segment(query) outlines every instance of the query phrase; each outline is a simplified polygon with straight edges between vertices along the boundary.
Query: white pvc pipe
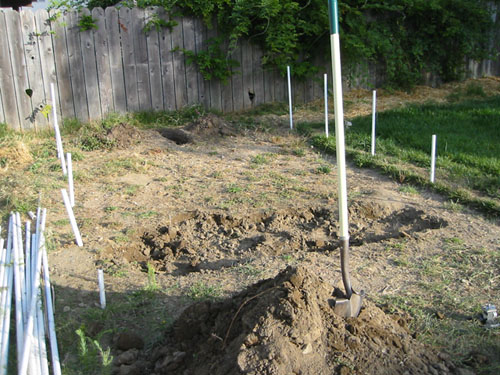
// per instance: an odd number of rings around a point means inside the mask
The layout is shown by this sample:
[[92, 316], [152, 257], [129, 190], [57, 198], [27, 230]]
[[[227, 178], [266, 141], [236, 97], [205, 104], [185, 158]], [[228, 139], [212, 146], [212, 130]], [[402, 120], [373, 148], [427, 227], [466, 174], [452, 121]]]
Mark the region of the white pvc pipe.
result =
[[102, 269], [98, 269], [98, 280], [100, 296], [100, 300], [101, 308], [104, 309], [105, 309], [106, 305], [105, 290], [104, 282], [103, 271]]
[[43, 235], [45, 222], [46, 210], [43, 210], [40, 232], [40, 237], [37, 255], [36, 258], [36, 271], [32, 289], [32, 293], [30, 297], [29, 310], [25, 333], [24, 334], [24, 343], [21, 354], [18, 358], [18, 375], [26, 375], [33, 337], [33, 330], [38, 293], [40, 286], [40, 274], [42, 259], [42, 253], [45, 248], [45, 243]]
[[293, 119], [292, 100], [292, 94], [291, 81], [291, 77], [290, 66], [287, 66], [287, 80], [288, 86], [289, 106], [289, 111], [290, 125], [290, 129], [293, 129]]
[[53, 304], [51, 292], [51, 287], [49, 275], [49, 269], [48, 258], [47, 253], [45, 247], [42, 252], [42, 260], [44, 280], [45, 298], [47, 318], [48, 328], [50, 343], [52, 363], [53, 373], [55, 375], [61, 375], [61, 371], [59, 355], [57, 343], [57, 338], [55, 329], [55, 325]]
[[432, 135], [431, 157], [431, 166], [430, 179], [431, 183], [434, 183], [435, 179], [435, 169], [436, 149], [436, 135]]
[[328, 110], [328, 83], [327, 74], [324, 74], [324, 90], [325, 110], [325, 134], [327, 138], [329, 137]]
[[6, 251], [4, 248], [4, 239], [2, 238], [0, 238], [0, 284], [3, 288], [4, 286], [2, 283], [4, 278], [6, 267]]
[[67, 161], [68, 181], [69, 197], [71, 205], [71, 207], [74, 207], [75, 205], [74, 190], [73, 177], [72, 158], [71, 153], [67, 153]]
[[23, 312], [24, 325], [26, 322], [26, 314], [27, 312], [26, 299], [25, 268], [24, 253], [23, 242], [22, 225], [19, 212], [16, 212], [17, 228], [18, 253], [19, 263], [18, 262], [20, 277], [21, 295], [21, 299]]
[[13, 233], [12, 216], [9, 222], [9, 229], [7, 241], [7, 249], [6, 259], [7, 269], [4, 278], [4, 285], [8, 285], [4, 293], [2, 293], [2, 306], [4, 306], [3, 315], [3, 321], [1, 335], [0, 371], [0, 375], [4, 375], [7, 373], [8, 361], [9, 340], [10, 324], [11, 319], [10, 319], [12, 296], [13, 276], [12, 255]]
[[30, 221], [26, 221], [25, 228], [25, 274], [24, 278], [25, 282], [25, 292], [28, 297], [31, 293], [32, 280], [31, 273], [31, 225]]
[[82, 239], [76, 221], [70, 202], [66, 189], [61, 189], [61, 191], [66, 209], [68, 214], [69, 218], [75, 237], [76, 242], [79, 247], [82, 247], [83, 245]]
[[41, 371], [41, 375], [49, 375], [49, 371], [47, 357], [47, 351], [45, 339], [45, 333], [44, 318], [42, 310], [42, 298], [40, 289], [39, 288], [38, 293], [36, 312], [37, 324], [37, 342], [38, 340], [37, 348], [39, 352], [39, 358]]
[[372, 125], [371, 146], [371, 155], [374, 156], [375, 154], [376, 140], [375, 142], [376, 136], [376, 130], [375, 132], [376, 126], [376, 103], [377, 99], [376, 94], [376, 90], [373, 90], [373, 94], [372, 113]]
[[17, 345], [17, 359], [22, 357], [24, 342], [23, 343], [24, 335], [24, 327], [22, 293], [21, 284], [24, 282], [21, 279], [20, 267], [19, 250], [19, 246], [17, 230], [18, 227], [16, 214], [12, 214], [14, 218], [13, 221], [13, 245], [14, 265], [13, 263], [14, 271], [14, 280], [15, 302], [16, 333]]
[[64, 176], [67, 174], [66, 165], [64, 157], [62, 142], [59, 128], [58, 123], [56, 105], [55, 89], [53, 83], [51, 83], [50, 86], [52, 104], [53, 124], [55, 133], [58, 158], [60, 159], [63, 172]]

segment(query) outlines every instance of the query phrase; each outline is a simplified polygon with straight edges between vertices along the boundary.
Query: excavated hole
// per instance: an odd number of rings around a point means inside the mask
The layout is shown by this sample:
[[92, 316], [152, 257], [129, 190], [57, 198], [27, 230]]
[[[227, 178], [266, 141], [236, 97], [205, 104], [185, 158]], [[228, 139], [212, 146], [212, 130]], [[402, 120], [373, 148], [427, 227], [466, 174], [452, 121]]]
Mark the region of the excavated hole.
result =
[[[272, 256], [292, 254], [304, 251], [328, 252], [336, 249], [338, 245], [337, 212], [324, 208], [310, 208], [299, 211], [291, 210], [260, 213], [244, 217], [235, 217], [228, 214], [200, 212], [187, 212], [170, 219], [168, 223], [142, 233], [139, 248], [131, 249], [124, 255], [128, 261], [137, 261], [145, 267], [147, 263], [153, 264], [157, 271], [178, 275], [205, 270], [216, 270], [241, 264], [257, 256]], [[394, 210], [389, 207], [373, 204], [354, 204], [350, 208], [350, 217], [351, 245], [355, 246], [402, 237], [407, 237], [418, 232], [446, 227], [448, 223], [441, 218], [427, 215], [424, 211], [409, 207]]]

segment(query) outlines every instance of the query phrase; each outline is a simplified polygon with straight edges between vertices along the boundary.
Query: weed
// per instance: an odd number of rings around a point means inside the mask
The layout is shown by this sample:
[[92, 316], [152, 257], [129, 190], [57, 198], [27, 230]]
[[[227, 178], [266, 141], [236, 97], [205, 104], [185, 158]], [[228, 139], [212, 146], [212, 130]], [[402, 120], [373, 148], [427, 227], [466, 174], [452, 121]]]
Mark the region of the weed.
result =
[[145, 289], [148, 292], [154, 292], [159, 290], [159, 286], [156, 279], [156, 272], [154, 267], [149, 261], [146, 265], [147, 269], [148, 283]]
[[108, 206], [104, 208], [104, 211], [107, 213], [109, 213], [117, 210], [119, 208], [115, 206]]
[[292, 154], [296, 156], [301, 157], [305, 156], [305, 150], [302, 148], [296, 148], [292, 150]]
[[461, 212], [464, 210], [464, 206], [458, 203], [453, 201], [454, 200], [450, 200], [443, 203], [444, 208], [450, 211], [455, 212]]
[[199, 281], [194, 284], [189, 288], [188, 295], [191, 299], [196, 300], [205, 300], [209, 299], [212, 300], [220, 297], [222, 293], [220, 287], [216, 286], [208, 285], [204, 283]]
[[260, 275], [263, 271], [251, 265], [247, 264], [240, 266], [237, 270], [239, 271], [237, 272], [244, 274], [248, 276], [256, 276]]
[[125, 187], [124, 192], [127, 195], [131, 196], [136, 195], [138, 190], [139, 190], [140, 186], [138, 185], [129, 185]]
[[232, 193], [234, 194], [239, 193], [243, 191], [243, 188], [235, 184], [230, 184], [227, 188], [227, 192]]
[[290, 254], [283, 254], [281, 257], [285, 262], [289, 262], [293, 260], [295, 258]]
[[69, 219], [59, 219], [61, 220], [57, 220], [53, 222], [53, 225], [56, 226], [66, 226], [70, 224], [70, 223]]
[[269, 161], [265, 154], [260, 154], [255, 156], [251, 159], [251, 163], [253, 166], [257, 166], [267, 164], [269, 163]]
[[100, 343], [102, 336], [112, 332], [110, 331], [102, 331], [95, 340], [87, 335], [84, 326], [82, 326], [74, 332], [78, 335], [78, 353], [79, 361], [83, 371], [88, 374], [93, 373], [97, 373], [98, 370], [100, 374], [106, 375], [111, 374], [111, 368], [113, 357], [112, 357], [110, 348], [104, 349]]
[[419, 194], [419, 191], [414, 187], [410, 185], [403, 185], [398, 188], [398, 191], [402, 193], [411, 195], [415, 195]]
[[320, 165], [316, 170], [317, 173], [324, 174], [329, 174], [331, 171], [331, 166], [329, 165]]
[[155, 211], [151, 210], [148, 211], [139, 213], [137, 215], [138, 218], [144, 218], [142, 219], [148, 218], [159, 215], [159, 213]]

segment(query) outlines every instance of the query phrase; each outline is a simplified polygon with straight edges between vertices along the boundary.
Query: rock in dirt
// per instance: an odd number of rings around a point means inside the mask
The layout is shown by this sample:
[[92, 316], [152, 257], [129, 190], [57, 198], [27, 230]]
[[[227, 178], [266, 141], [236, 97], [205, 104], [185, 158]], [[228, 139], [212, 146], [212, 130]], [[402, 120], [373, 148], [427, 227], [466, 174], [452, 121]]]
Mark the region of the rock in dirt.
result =
[[127, 351], [131, 349], [138, 349], [140, 350], [144, 348], [144, 341], [137, 333], [126, 331], [119, 334], [116, 340], [116, 348], [120, 350]]
[[218, 302], [205, 301], [191, 305], [181, 314], [165, 337], [165, 346], [158, 349], [150, 367], [157, 374], [175, 373], [182, 374], [274, 374], [278, 375], [299, 374], [354, 374], [358, 373], [381, 374], [427, 374], [429, 368], [438, 369], [441, 374], [450, 373], [453, 368], [452, 364], [440, 358], [436, 352], [413, 339], [409, 332], [370, 301], [366, 301], [358, 318], [345, 319], [335, 315], [331, 306], [333, 288], [304, 267], [289, 267], [274, 278], [257, 283], [232, 298]]

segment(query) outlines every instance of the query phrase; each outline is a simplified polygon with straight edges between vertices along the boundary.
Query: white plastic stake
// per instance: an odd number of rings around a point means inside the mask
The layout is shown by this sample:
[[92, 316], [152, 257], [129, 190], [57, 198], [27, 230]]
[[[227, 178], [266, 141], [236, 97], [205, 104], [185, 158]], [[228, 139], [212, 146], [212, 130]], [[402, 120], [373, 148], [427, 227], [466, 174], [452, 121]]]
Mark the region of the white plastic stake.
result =
[[9, 229], [7, 241], [7, 247], [6, 262], [7, 268], [4, 276], [3, 285], [7, 286], [6, 290], [2, 292], [2, 302], [3, 314], [2, 318], [3, 322], [2, 326], [1, 337], [0, 370], [0, 374], [3, 375], [7, 373], [8, 361], [9, 337], [11, 317], [10, 317], [11, 309], [13, 278], [13, 267], [11, 262], [12, 258], [13, 236], [13, 216], [12, 214], [9, 224]]
[[55, 375], [61, 375], [61, 371], [59, 355], [57, 343], [57, 338], [55, 329], [54, 312], [52, 301], [52, 296], [50, 280], [49, 275], [49, 267], [47, 253], [45, 247], [42, 251], [42, 262], [44, 279], [44, 283], [45, 297], [47, 318], [49, 335], [50, 343], [53, 373]]
[[17, 345], [17, 358], [22, 358], [24, 339], [24, 322], [23, 313], [22, 286], [23, 280], [21, 280], [19, 248], [18, 233], [18, 226], [16, 214], [13, 212], [13, 239], [12, 237], [14, 264], [13, 263], [14, 273], [14, 280], [15, 302], [16, 333]]
[[67, 189], [61, 189], [61, 191], [66, 209], [69, 217], [70, 223], [74, 233], [76, 242], [79, 247], [82, 247], [83, 245], [82, 239], [76, 221], [70, 202], [68, 194], [66, 190]]
[[58, 158], [60, 159], [63, 172], [65, 176], [67, 173], [66, 166], [63, 149], [61, 137], [58, 122], [56, 104], [55, 90], [53, 82], [50, 86], [52, 104], [53, 124], [55, 133]]
[[292, 94], [291, 81], [291, 77], [290, 66], [287, 66], [287, 78], [288, 86], [289, 106], [289, 111], [290, 125], [290, 129], [293, 129], [293, 119], [292, 100]]
[[[40, 279], [42, 256], [42, 252], [45, 247], [43, 232], [43, 225], [40, 233], [41, 237], [39, 244], [36, 263], [36, 271], [29, 303], [29, 310], [25, 333], [24, 334], [23, 346], [19, 362], [18, 373], [20, 375], [25, 375], [27, 372], [28, 365], [33, 337], [34, 326], [36, 315], [36, 311], [38, 292], [40, 285]], [[41, 221], [44, 222], [44, 217]]]
[[67, 167], [68, 179], [69, 197], [71, 205], [71, 207], [74, 207], [75, 205], [74, 191], [73, 176], [72, 160], [71, 153], [67, 153]]
[[375, 148], [376, 142], [375, 144], [376, 134], [376, 130], [375, 132], [376, 126], [376, 100], [377, 102], [376, 94], [376, 90], [373, 90], [373, 95], [372, 114], [372, 126], [371, 145], [371, 155], [374, 156], [375, 154]]
[[325, 134], [328, 139], [329, 136], [328, 115], [328, 83], [327, 74], [324, 74], [324, 90], [325, 110]]
[[98, 280], [100, 296], [100, 300], [101, 308], [104, 309], [105, 309], [106, 305], [105, 290], [104, 282], [103, 271], [102, 269], [98, 269]]
[[435, 179], [435, 168], [436, 148], [436, 135], [432, 135], [432, 139], [431, 156], [431, 163], [430, 182], [433, 183], [434, 183]]

